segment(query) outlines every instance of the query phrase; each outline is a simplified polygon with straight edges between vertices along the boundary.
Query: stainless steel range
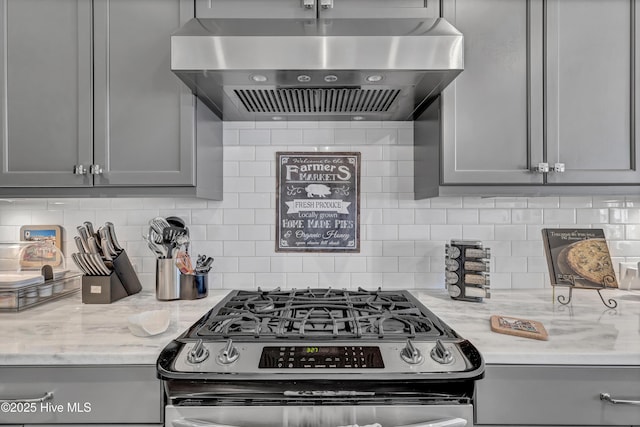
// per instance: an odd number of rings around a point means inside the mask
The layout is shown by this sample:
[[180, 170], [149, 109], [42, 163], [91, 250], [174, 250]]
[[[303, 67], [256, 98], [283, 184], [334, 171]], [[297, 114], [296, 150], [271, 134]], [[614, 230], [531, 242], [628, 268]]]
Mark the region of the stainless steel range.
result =
[[383, 426], [448, 427], [473, 425], [473, 397], [475, 381], [484, 375], [484, 365], [481, 355], [470, 342], [462, 338], [407, 291], [311, 289], [260, 291], [233, 291], [162, 351], [157, 364], [159, 377], [163, 380], [167, 397], [165, 426], [256, 427], [290, 426], [294, 427]]

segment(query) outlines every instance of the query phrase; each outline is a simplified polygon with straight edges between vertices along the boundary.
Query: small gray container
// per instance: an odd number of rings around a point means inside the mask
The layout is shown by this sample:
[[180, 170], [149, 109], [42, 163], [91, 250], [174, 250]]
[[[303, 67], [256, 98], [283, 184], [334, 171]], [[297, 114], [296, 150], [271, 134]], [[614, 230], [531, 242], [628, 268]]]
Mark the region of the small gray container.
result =
[[203, 298], [208, 295], [208, 273], [204, 274], [180, 274], [180, 299], [185, 300], [190, 300]]

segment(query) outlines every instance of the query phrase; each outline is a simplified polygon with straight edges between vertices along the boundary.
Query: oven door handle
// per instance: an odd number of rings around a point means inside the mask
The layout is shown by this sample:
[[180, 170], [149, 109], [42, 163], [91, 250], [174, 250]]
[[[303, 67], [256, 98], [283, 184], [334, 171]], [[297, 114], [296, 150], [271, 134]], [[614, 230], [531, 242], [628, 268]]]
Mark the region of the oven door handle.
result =
[[414, 424], [398, 426], [395, 427], [464, 427], [468, 425], [467, 420], [460, 418], [446, 418], [448, 419], [443, 419]]
[[[467, 420], [460, 418], [446, 418], [448, 419], [443, 419], [414, 424], [399, 426], [395, 427], [463, 427], [467, 426]], [[224, 425], [195, 419], [181, 419], [172, 421], [173, 427], [240, 427], [238, 426]]]

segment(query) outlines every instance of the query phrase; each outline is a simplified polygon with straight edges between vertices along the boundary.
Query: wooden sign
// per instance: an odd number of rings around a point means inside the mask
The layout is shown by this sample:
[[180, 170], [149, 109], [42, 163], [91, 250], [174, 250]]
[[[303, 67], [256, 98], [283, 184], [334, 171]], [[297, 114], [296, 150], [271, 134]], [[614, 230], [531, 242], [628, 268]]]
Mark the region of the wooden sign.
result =
[[277, 163], [276, 216], [276, 252], [360, 252], [359, 236], [360, 232], [360, 153], [350, 152], [321, 153], [309, 152], [277, 152], [276, 157]]

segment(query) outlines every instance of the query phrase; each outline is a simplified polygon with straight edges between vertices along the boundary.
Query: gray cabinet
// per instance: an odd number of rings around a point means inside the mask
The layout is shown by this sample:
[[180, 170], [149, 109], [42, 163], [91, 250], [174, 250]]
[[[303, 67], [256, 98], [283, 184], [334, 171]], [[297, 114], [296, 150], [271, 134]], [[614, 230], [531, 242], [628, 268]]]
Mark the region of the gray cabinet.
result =
[[[196, 196], [215, 199], [222, 198], [222, 126], [219, 120], [198, 109], [194, 96], [170, 71], [170, 34], [195, 15], [192, 0], [93, 0], [0, 0], [0, 47], [3, 66], [0, 70], [1, 151], [0, 194], [27, 196], [150, 196], [157, 195]], [[196, 123], [196, 113], [202, 121]]]
[[441, 95], [442, 121], [442, 183], [447, 184], [495, 183], [542, 184], [543, 176], [531, 172], [530, 165], [543, 161], [542, 136], [542, 1], [508, 0], [453, 0], [445, 2], [443, 13], [445, 17], [465, 35], [464, 53], [465, 69]]
[[476, 415], [475, 425], [499, 425], [522, 426], [532, 425], [557, 426], [569, 425], [574, 426], [625, 426], [638, 425], [640, 418], [640, 406], [627, 404], [611, 404], [600, 399], [600, 393], [608, 393], [613, 398], [639, 401], [640, 397], [640, 366], [591, 366], [497, 365], [487, 365], [484, 378], [477, 382], [475, 411]]
[[317, 17], [332, 18], [437, 18], [439, 14], [439, 0], [196, 0], [196, 16], [200, 18], [304, 18], [313, 19]]
[[548, 174], [547, 182], [554, 184], [595, 183], [640, 183], [640, 150], [636, 130], [639, 118], [636, 106], [640, 100], [637, 84], [639, 73], [636, 64], [640, 56], [640, 36], [635, 28], [639, 20], [638, 2], [634, 0], [612, 0], [605, 2], [590, 0], [547, 0], [546, 13], [546, 138], [547, 160], [550, 165], [560, 162], [565, 165], [565, 172]]
[[73, 174], [74, 165], [91, 164], [93, 160], [91, 31], [91, 2], [84, 0], [1, 0], [0, 5], [0, 58], [2, 62], [0, 69], [0, 145], [0, 186], [87, 186], [92, 184], [86, 176]]
[[104, 171], [94, 176], [95, 185], [195, 185], [195, 117], [194, 100], [189, 90], [171, 72], [169, 41], [170, 34], [193, 16], [193, 5], [181, 0], [130, 0], [126, 1], [94, 0], [94, 98], [94, 131], [95, 162]]
[[[635, 65], [640, 55], [639, 35], [635, 28], [639, 21], [638, 0], [614, 0], [606, 3], [593, 0], [445, 0], [442, 13], [465, 35], [465, 70], [441, 96], [442, 133], [431, 137], [441, 138], [441, 169], [439, 194], [474, 193], [488, 195], [513, 194], [571, 194], [580, 192], [618, 194], [638, 192], [637, 186], [640, 181], [640, 151], [637, 140], [638, 104], [640, 97], [636, 83], [639, 71]], [[549, 172], [537, 171], [539, 164], [548, 165]], [[416, 180], [416, 189], [425, 186]]]
[[[0, 424], [91, 425], [117, 424], [121, 425], [148, 424], [159, 425], [163, 422], [164, 401], [161, 383], [156, 377], [156, 366], [112, 366], [90, 365], [86, 366], [7, 366], [0, 368], [0, 399], [9, 402], [8, 411], [0, 411]], [[39, 399], [48, 396], [41, 402], [28, 401], [25, 399]], [[11, 411], [11, 406], [15, 407], [16, 411]]]

